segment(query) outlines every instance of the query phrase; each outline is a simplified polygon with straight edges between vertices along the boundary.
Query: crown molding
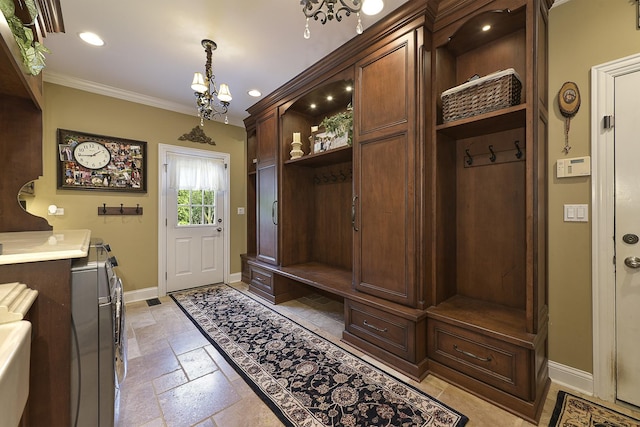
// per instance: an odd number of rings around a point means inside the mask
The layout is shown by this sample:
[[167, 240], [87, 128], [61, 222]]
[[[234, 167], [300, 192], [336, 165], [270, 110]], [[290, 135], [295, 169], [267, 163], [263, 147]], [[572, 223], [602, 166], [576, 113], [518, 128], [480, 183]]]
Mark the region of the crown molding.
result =
[[[134, 92], [128, 91], [105, 85], [49, 71], [45, 69], [43, 73], [43, 80], [46, 82], [81, 90], [88, 92], [132, 102], [183, 114], [191, 116], [197, 117], [195, 106], [193, 108], [177, 103], [171, 102], [157, 98], [144, 95]], [[237, 123], [229, 116], [229, 124], [237, 126], [244, 127], [243, 122]]]
[[170, 102], [157, 98], [144, 95], [134, 92], [128, 91], [105, 85], [100, 84], [86, 80], [76, 78], [45, 70], [43, 73], [43, 81], [52, 83], [97, 94], [111, 97], [145, 105], [194, 116], [195, 108], [189, 108], [181, 104]]

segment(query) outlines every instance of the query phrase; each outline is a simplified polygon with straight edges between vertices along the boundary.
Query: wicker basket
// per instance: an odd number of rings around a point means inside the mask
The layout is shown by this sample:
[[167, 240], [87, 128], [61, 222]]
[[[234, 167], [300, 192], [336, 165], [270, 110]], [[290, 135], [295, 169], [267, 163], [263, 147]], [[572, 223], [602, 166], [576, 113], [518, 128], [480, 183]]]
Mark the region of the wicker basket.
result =
[[509, 68], [463, 84], [444, 91], [441, 95], [443, 107], [443, 119], [444, 123], [469, 117], [520, 104], [522, 84], [520, 78], [513, 68]]

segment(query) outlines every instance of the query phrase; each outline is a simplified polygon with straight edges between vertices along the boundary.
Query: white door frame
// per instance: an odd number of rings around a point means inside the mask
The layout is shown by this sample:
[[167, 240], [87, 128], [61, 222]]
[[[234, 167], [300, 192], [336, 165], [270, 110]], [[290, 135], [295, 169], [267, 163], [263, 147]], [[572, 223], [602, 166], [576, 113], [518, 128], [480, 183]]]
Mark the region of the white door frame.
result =
[[206, 150], [163, 144], [159, 144], [158, 163], [158, 191], [159, 195], [158, 200], [158, 296], [165, 296], [167, 292], [167, 280], [166, 276], [167, 266], [167, 231], [166, 224], [167, 212], [166, 208], [167, 198], [167, 170], [165, 162], [166, 156], [168, 152], [179, 154], [209, 158], [222, 159], [227, 166], [225, 170], [226, 178], [226, 182], [229, 183], [229, 188], [223, 194], [225, 223], [223, 227], [223, 248], [224, 254], [223, 277], [224, 283], [230, 283], [230, 167], [230, 154]]
[[607, 401], [616, 401], [615, 366], [615, 270], [613, 262], [615, 251], [614, 233], [615, 215], [615, 206], [614, 129], [604, 129], [603, 117], [614, 114], [614, 99], [615, 77], [633, 72], [640, 71], [640, 55], [630, 56], [592, 67], [591, 72], [591, 146], [592, 168], [592, 295], [593, 319], [593, 394]]

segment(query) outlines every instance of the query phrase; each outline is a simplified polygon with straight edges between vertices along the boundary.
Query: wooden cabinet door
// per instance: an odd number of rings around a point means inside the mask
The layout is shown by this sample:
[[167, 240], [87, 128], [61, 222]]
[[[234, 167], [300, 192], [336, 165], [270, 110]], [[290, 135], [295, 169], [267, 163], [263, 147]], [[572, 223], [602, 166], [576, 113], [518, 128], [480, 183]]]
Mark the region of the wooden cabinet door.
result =
[[278, 121], [275, 109], [259, 117], [256, 122], [257, 156], [256, 191], [257, 205], [256, 214], [257, 258], [262, 261], [276, 265], [278, 264], [278, 176], [277, 151]]
[[417, 305], [416, 250], [418, 238], [416, 234], [416, 166], [419, 161], [415, 133], [416, 117], [416, 48], [419, 31], [414, 31], [391, 42], [356, 64], [355, 124], [356, 138], [354, 145], [354, 232], [354, 280], [356, 289], [388, 300], [411, 306]]

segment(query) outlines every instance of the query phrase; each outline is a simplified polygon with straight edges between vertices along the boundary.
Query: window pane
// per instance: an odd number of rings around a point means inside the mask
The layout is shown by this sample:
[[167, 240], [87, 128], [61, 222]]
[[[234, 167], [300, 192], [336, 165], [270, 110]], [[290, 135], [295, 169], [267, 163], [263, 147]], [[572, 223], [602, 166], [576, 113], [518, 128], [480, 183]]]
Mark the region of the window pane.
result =
[[189, 195], [190, 191], [188, 190], [178, 190], [177, 201], [178, 201], [178, 205], [188, 205], [189, 203]]
[[191, 224], [202, 224], [202, 210], [203, 210], [202, 206], [192, 206], [192, 213]]
[[208, 205], [214, 205], [214, 192], [209, 190], [208, 190], [204, 192], [204, 199], [203, 204]]
[[213, 224], [215, 221], [215, 211], [213, 207], [211, 206], [205, 206], [203, 211], [204, 217], [204, 224]]
[[189, 213], [190, 209], [189, 206], [179, 206], [177, 211], [178, 221], [178, 225], [189, 225], [190, 223], [190, 217]]
[[193, 190], [192, 193], [191, 197], [192, 197], [191, 201], [192, 205], [201, 205], [202, 203], [202, 190]]

